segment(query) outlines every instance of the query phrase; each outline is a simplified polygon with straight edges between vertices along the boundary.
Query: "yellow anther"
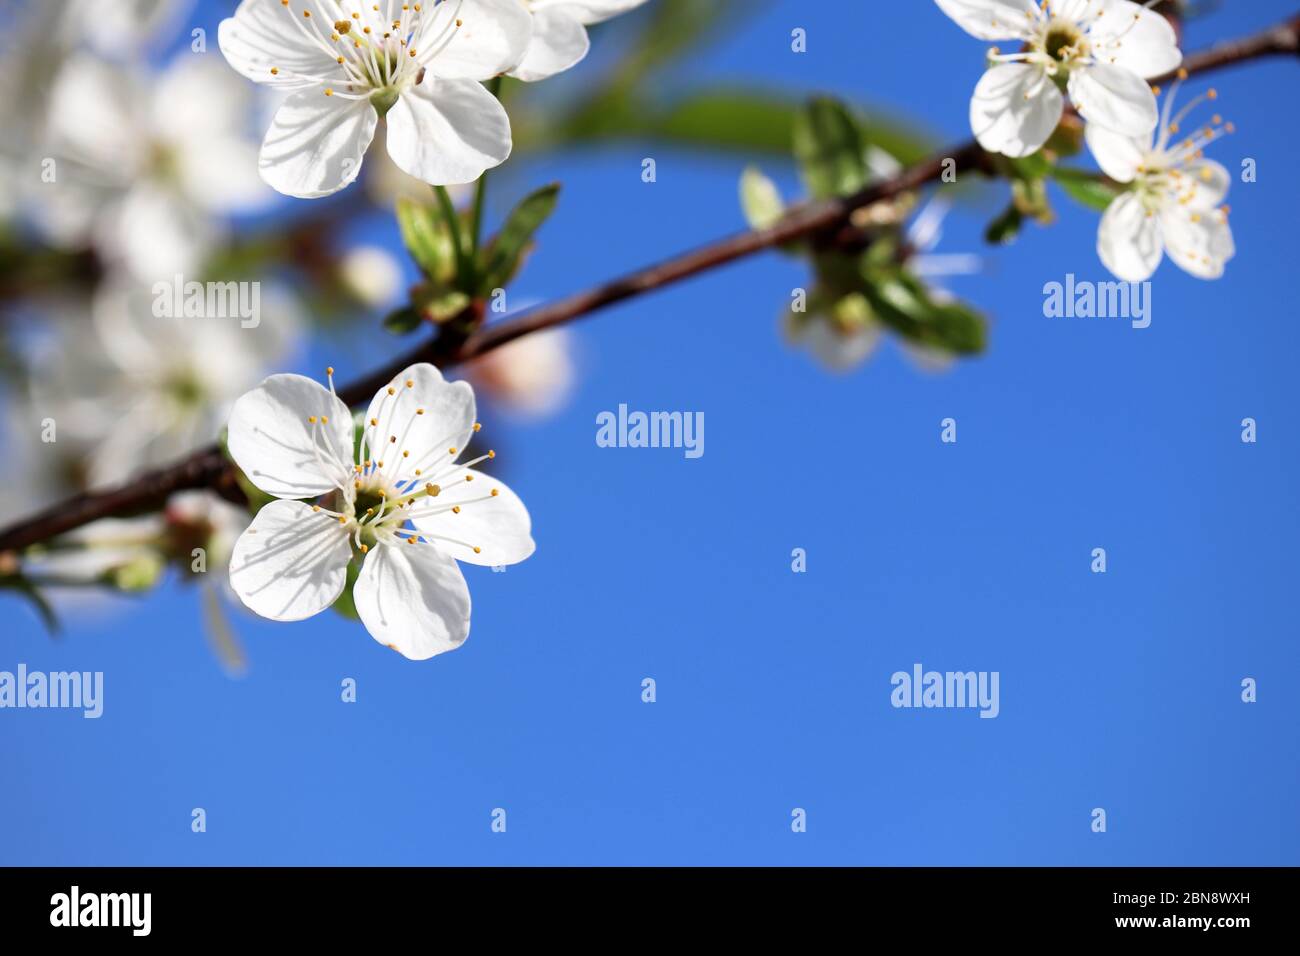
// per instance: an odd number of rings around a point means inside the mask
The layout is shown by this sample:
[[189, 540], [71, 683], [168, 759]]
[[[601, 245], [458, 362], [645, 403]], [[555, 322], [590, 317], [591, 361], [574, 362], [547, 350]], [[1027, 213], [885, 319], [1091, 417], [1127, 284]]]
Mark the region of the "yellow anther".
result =
[[440, 486], [430, 483], [426, 483], [425, 489], [428, 495], [435, 498], [440, 492]]
[[329, 97], [333, 95], [333, 91], [331, 88], [327, 88], [323, 91], [325, 96]]
[[270, 71], [272, 75], [278, 75], [280, 70], [276, 67], [271, 67]]
[[387, 392], [390, 396], [395, 394], [395, 388], [391, 386], [387, 388]]
[[449, 448], [448, 453], [449, 454], [454, 456], [457, 452], [457, 448], [453, 446], [453, 447]]
[[474, 476], [472, 475], [466, 475], [466, 476], [465, 480], [468, 482], [472, 481]]
[[490, 493], [490, 495], [494, 497], [499, 495], [499, 490], [495, 488], [493, 488]]
[[351, 29], [351, 24], [346, 20], [338, 20], [333, 25], [335, 30], [341, 34], [347, 34]]
[[473, 426], [473, 431], [477, 433], [482, 429], [481, 423], [476, 422]]
[[405, 458], [409, 457], [409, 453], [410, 454], [408, 450], [404, 450], [402, 453], [403, 457]]
[[493, 450], [489, 450], [488, 455], [489, 459], [494, 459], [495, 457], [495, 451]]
[[308, 423], [310, 424], [314, 424], [318, 421], [317, 420], [316, 416], [310, 416], [308, 419]]
[[373, 417], [370, 420], [370, 425], [373, 426], [377, 426], [378, 424], [378, 419]]
[[419, 415], [423, 415], [426, 411], [422, 408], [417, 408], [416, 410], [416, 414]]
[[1180, 68], [1177, 73], [1177, 78], [1180, 80], [1185, 81], [1189, 78], [1189, 74], [1186, 68]]
[[328, 424], [329, 420], [330, 419], [326, 416], [322, 416], [321, 420], [322, 424]]
[[473, 548], [474, 553], [479, 554], [481, 553], [481, 548], [477, 546]]
[[359, 549], [363, 554], [368, 553], [369, 547], [365, 544], [360, 544]]
[[408, 388], [412, 388], [414, 384], [413, 380], [409, 379], [405, 381], [405, 386]]
[[451, 510], [452, 510], [453, 513], [458, 514], [460, 513], [460, 507], [458, 506], [453, 506]]
[[312, 508], [313, 512], [317, 512], [317, 513], [321, 511], [321, 509], [319, 505], [313, 505]]

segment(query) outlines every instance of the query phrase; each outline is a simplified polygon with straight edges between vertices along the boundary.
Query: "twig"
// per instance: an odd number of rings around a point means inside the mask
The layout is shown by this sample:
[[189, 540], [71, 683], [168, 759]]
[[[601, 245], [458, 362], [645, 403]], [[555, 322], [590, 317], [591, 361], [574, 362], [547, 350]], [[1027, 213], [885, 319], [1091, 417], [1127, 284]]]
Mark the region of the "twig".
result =
[[[792, 209], [782, 220], [770, 228], [740, 233], [534, 310], [514, 320], [482, 329], [466, 338], [452, 337], [430, 341], [363, 379], [339, 390], [340, 397], [349, 405], [361, 404], [410, 364], [427, 361], [445, 367], [473, 359], [528, 334], [565, 324], [622, 301], [662, 288], [768, 249], [844, 226], [854, 211], [940, 179], [946, 168], [969, 172], [987, 168], [988, 155], [971, 141], [921, 162], [888, 180], [873, 185], [852, 196], [805, 204]], [[105, 517], [145, 512], [161, 507], [174, 492], [206, 487], [231, 497], [239, 497], [233, 469], [216, 445], [201, 449], [180, 463], [145, 473], [118, 487], [74, 496], [0, 531], [0, 553], [17, 551]], [[1300, 19], [1299, 15], [1250, 37], [1225, 42], [1187, 58], [1182, 66], [1191, 74], [1201, 74], [1270, 55], [1300, 55]], [[1159, 84], [1172, 78], [1172, 74], [1152, 81]]]

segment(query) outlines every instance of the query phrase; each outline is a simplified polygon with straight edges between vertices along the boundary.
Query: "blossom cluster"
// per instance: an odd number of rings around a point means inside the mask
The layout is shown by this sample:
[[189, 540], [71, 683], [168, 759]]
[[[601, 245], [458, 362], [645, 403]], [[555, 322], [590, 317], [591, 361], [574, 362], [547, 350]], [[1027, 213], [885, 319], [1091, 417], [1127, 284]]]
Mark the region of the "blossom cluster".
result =
[[978, 40], [1020, 43], [1013, 53], [990, 48], [987, 70], [977, 84], [970, 105], [971, 128], [983, 149], [1014, 158], [1028, 157], [1043, 148], [1062, 120], [1066, 96], [1087, 124], [1087, 144], [1106, 173], [1129, 188], [1108, 207], [1099, 227], [1098, 252], [1105, 265], [1121, 280], [1142, 281], [1152, 276], [1166, 252], [1181, 268], [1200, 278], [1218, 278], [1235, 252], [1225, 199], [1230, 179], [1224, 167], [1203, 155], [1204, 147], [1232, 129], [1216, 115], [1211, 123], [1183, 137], [1181, 128], [1192, 106], [1216, 96], [1212, 89], [1175, 116], [1173, 89], [1160, 110], [1151, 80], [1176, 72], [1183, 60], [1174, 28], [1163, 15], [1127, 0], [938, 0], [940, 9]]

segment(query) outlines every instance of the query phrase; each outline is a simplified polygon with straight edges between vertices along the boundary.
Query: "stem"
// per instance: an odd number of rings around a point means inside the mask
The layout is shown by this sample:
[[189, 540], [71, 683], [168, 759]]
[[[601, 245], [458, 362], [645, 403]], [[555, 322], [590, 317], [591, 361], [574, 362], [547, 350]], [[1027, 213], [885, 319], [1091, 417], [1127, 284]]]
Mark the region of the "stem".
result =
[[[490, 170], [485, 170], [477, 180], [472, 209], [471, 246], [471, 265], [476, 264], [478, 260], [478, 253], [482, 244], [482, 227], [485, 209], [488, 178]], [[499, 99], [502, 82], [502, 76], [495, 76], [487, 84], [488, 91], [495, 97]], [[479, 279], [475, 275], [475, 285]]]
[[438, 185], [433, 187], [434, 192], [450, 231], [457, 273], [458, 287], [463, 291], [468, 291], [471, 268], [464, 246], [461, 219], [445, 186]]
[[[522, 336], [572, 321], [602, 308], [788, 242], [847, 225], [854, 210], [939, 180], [951, 159], [960, 172], [987, 168], [989, 158], [973, 141], [933, 157], [855, 195], [793, 207], [783, 219], [770, 228], [738, 234], [533, 311], [520, 318], [479, 331], [466, 339], [438, 339], [430, 341], [363, 379], [337, 391], [347, 405], [361, 404], [410, 364], [428, 361], [443, 368], [472, 359]], [[241, 494], [234, 470], [217, 445], [209, 445], [174, 465], [149, 471], [118, 487], [78, 494], [0, 530], [0, 553], [24, 549], [102, 518], [160, 508], [172, 493], [205, 487], [237, 502]], [[1249, 37], [1224, 43], [1185, 59], [1184, 68], [1193, 75], [1266, 56], [1300, 54], [1300, 15]]]

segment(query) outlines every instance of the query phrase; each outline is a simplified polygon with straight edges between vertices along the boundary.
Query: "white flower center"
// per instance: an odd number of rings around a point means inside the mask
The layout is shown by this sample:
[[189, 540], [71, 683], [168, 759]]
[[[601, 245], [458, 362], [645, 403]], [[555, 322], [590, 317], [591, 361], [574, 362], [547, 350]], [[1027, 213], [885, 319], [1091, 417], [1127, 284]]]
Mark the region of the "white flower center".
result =
[[[459, 14], [466, 0], [432, 0], [426, 3], [410, 3], [385, 0], [348, 9], [356, 0], [305, 0], [301, 11], [295, 11], [288, 0], [280, 0], [288, 17], [309, 42], [333, 59], [337, 69], [321, 74], [296, 73], [273, 65], [270, 71], [274, 75], [307, 80], [324, 86], [323, 94], [348, 99], [369, 99], [382, 116], [404, 91], [422, 82], [426, 66], [455, 38], [463, 23]], [[455, 10], [436, 34], [423, 36], [426, 21], [438, 7], [455, 3]]]
[[1113, 34], [1097, 31], [1098, 26], [1108, 26], [1115, 18], [1114, 13], [1108, 20], [1104, 18], [1106, 3], [1091, 1], [1079, 16], [1064, 17], [1054, 14], [1052, 0], [1040, 0], [1040, 4], [1033, 13], [1026, 13], [1029, 23], [1019, 35], [1025, 37], [1025, 46], [1021, 52], [1003, 55], [994, 47], [990, 52], [990, 61], [999, 63], [1020, 62], [1037, 66], [1048, 76], [1062, 83], [1072, 70], [1091, 66], [1101, 62], [1113, 62], [1124, 39], [1140, 22], [1141, 14], [1136, 14], [1123, 29]]
[[[1203, 102], [1217, 100], [1217, 91], [1213, 88], [1194, 99], [1175, 115], [1171, 112], [1185, 72], [1174, 85], [1165, 101], [1160, 124], [1153, 146], [1143, 156], [1135, 182], [1138, 194], [1149, 213], [1154, 213], [1176, 206], [1189, 206], [1194, 202], [1204, 183], [1212, 181], [1214, 175], [1211, 168], [1201, 163], [1205, 147], [1235, 130], [1234, 125], [1215, 113], [1209, 124], [1197, 128], [1181, 140], [1173, 141], [1174, 136], [1181, 135], [1183, 122], [1195, 108]], [[1195, 222], [1199, 214], [1193, 213], [1192, 217]]]
[[[482, 428], [475, 422], [467, 434], [463, 428], [425, 448], [407, 447], [414, 424], [426, 413], [420, 405], [403, 421], [396, 421], [399, 389], [416, 387], [413, 379], [387, 385], [382, 402], [355, 444], [350, 471], [339, 462], [341, 449], [334, 449], [328, 433], [322, 427], [330, 422], [326, 415], [308, 417], [318, 462], [325, 471], [335, 462], [337, 489], [324, 503], [330, 506], [314, 505], [313, 511], [333, 516], [352, 536], [354, 545], [363, 554], [377, 544], [417, 544], [423, 541], [444, 541], [482, 552], [477, 544], [407, 526], [411, 521], [446, 514], [460, 514], [465, 509], [499, 496], [499, 489], [490, 486], [481, 497], [437, 502], [444, 491], [459, 482], [472, 482], [475, 478], [472, 467], [495, 456], [494, 450], [465, 463], [456, 462], [461, 450], [454, 442], [466, 440]], [[333, 394], [332, 367], [326, 371]], [[369, 435], [378, 447], [371, 448]]]

